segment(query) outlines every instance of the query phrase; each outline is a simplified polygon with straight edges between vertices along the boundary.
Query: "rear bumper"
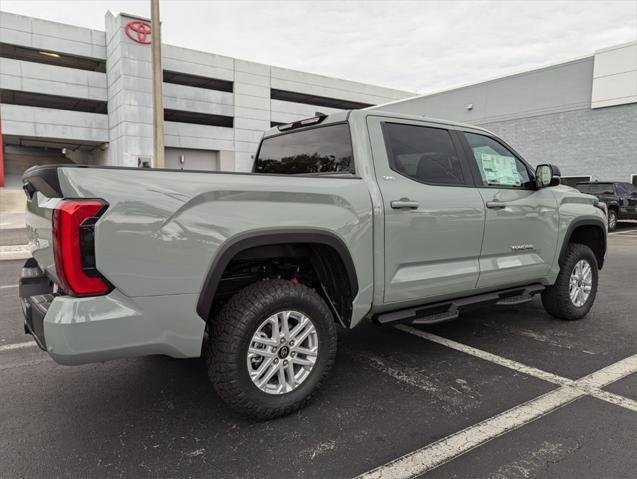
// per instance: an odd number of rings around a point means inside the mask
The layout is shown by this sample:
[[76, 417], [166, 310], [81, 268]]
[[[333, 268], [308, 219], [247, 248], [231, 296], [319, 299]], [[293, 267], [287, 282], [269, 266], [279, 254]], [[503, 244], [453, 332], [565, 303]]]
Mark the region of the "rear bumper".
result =
[[33, 335], [40, 348], [46, 350], [55, 361], [61, 364], [81, 364], [130, 357], [158, 354], [181, 358], [200, 356], [205, 327], [205, 323], [195, 312], [198, 294], [154, 296], [130, 298], [124, 295], [116, 289], [107, 295], [81, 298], [53, 294], [53, 285], [38, 268], [35, 260], [31, 259], [25, 264], [20, 282], [20, 294], [25, 320], [25, 331]]

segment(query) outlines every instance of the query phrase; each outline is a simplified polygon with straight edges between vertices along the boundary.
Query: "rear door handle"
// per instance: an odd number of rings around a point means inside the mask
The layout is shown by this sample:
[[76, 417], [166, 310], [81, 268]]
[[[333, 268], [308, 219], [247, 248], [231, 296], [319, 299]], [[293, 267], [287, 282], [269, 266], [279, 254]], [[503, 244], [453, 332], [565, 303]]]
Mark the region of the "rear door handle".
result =
[[391, 204], [391, 208], [396, 209], [416, 209], [419, 207], [419, 203], [416, 201], [412, 201], [407, 198], [402, 198], [399, 200], [392, 200], [390, 204]]
[[498, 201], [490, 201], [486, 202], [486, 208], [497, 209], [501, 209], [506, 207], [507, 206], [506, 203]]

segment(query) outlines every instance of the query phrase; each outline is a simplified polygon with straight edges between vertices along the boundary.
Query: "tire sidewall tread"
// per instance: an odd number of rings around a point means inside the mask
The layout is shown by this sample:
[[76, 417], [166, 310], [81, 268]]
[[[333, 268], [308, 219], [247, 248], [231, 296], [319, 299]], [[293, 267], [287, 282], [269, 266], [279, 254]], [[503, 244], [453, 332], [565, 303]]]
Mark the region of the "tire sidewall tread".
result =
[[[596, 257], [592, 250], [588, 246], [577, 243], [570, 243], [567, 248], [563, 258], [560, 262], [560, 271], [554, 284], [546, 289], [542, 294], [542, 302], [545, 309], [548, 313], [557, 318], [567, 320], [577, 320], [583, 318], [590, 310], [594, 302], [597, 293], [598, 285], [598, 265]], [[578, 261], [584, 259], [590, 264], [592, 271], [592, 287], [591, 292], [585, 304], [580, 307], [575, 306], [570, 299], [569, 290], [570, 277], [574, 268]]]
[[[336, 325], [329, 309], [321, 297], [312, 289], [304, 285], [284, 280], [264, 280], [248, 286], [236, 294], [228, 301], [212, 324], [207, 365], [210, 377], [215, 389], [224, 402], [241, 414], [260, 419], [269, 419], [289, 414], [304, 406], [318, 389], [334, 363], [337, 343]], [[271, 315], [281, 310], [293, 310], [304, 314], [310, 318], [317, 331], [319, 342], [319, 353], [315, 364], [309, 376], [292, 392], [276, 395], [266, 393], [257, 388], [249, 377], [246, 361], [247, 348], [256, 329]]]

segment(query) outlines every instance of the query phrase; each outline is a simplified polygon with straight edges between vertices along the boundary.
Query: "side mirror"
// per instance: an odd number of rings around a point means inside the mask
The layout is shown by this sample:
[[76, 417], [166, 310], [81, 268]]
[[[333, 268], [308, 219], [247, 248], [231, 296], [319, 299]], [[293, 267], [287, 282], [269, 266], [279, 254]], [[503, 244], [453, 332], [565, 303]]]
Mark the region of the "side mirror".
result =
[[556, 186], [560, 184], [561, 180], [561, 173], [558, 167], [554, 165], [550, 164], [543, 164], [537, 166], [536, 171], [536, 183], [538, 188], [542, 188], [552, 186]]

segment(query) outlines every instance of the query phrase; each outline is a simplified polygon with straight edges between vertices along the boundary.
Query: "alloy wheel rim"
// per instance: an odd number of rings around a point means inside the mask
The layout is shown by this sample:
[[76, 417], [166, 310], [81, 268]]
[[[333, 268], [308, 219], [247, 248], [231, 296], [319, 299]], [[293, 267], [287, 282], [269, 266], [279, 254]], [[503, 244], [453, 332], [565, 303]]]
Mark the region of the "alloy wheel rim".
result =
[[616, 215], [612, 214], [609, 217], [609, 226], [611, 229], [615, 227], [617, 223], [617, 220]]
[[276, 313], [270, 316], [258, 327], [249, 344], [247, 355], [247, 366], [249, 375], [254, 385], [264, 392], [269, 394], [278, 395], [288, 393], [295, 390], [307, 379], [314, 367], [318, 356], [318, 334], [312, 321], [305, 315], [297, 311], [285, 310]]
[[582, 307], [587, 301], [591, 293], [593, 281], [592, 269], [587, 260], [579, 260], [576, 264], [571, 274], [569, 282], [569, 295], [572, 303], [577, 307]]

